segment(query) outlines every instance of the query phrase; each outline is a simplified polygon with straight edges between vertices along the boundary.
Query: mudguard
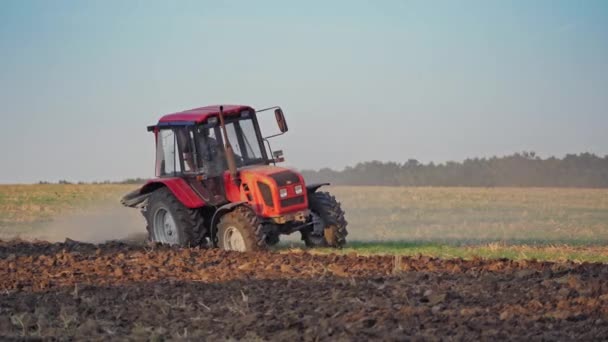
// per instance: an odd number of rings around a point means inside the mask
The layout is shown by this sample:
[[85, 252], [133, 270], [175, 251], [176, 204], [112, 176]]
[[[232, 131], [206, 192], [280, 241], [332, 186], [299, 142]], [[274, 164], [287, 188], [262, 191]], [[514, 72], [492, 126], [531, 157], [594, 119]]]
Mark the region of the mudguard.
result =
[[327, 182], [325, 183], [319, 183], [307, 184], [306, 186], [307, 192], [312, 193], [316, 192], [319, 188], [323, 186], [329, 185], [331, 184]]
[[129, 193], [121, 199], [121, 203], [126, 206], [133, 207], [141, 206], [152, 192], [162, 187], [167, 187], [178, 200], [185, 206], [191, 209], [203, 207], [205, 203], [195, 191], [190, 186], [184, 179], [177, 177], [170, 178], [158, 178], [149, 181], [139, 189]]
[[120, 200], [121, 204], [127, 207], [140, 208], [146, 206], [146, 202], [149, 196], [149, 193], [141, 194], [141, 189], [137, 189], [130, 192], [123, 196]]

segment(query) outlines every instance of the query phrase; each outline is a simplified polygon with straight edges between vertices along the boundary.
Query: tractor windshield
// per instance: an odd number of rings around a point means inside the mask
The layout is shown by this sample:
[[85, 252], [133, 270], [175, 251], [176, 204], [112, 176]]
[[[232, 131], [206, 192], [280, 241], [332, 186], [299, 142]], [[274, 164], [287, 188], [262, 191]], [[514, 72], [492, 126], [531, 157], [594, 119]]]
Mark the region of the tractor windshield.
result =
[[[262, 146], [258, 137], [255, 122], [250, 118], [226, 120], [226, 130], [231, 144], [235, 153], [237, 167], [258, 164], [266, 164], [266, 159], [262, 151]], [[196, 133], [198, 142], [197, 147], [200, 171], [204, 172], [211, 176], [217, 176], [227, 169], [226, 159], [224, 153], [224, 139], [221, 128], [218, 124], [197, 126]]]
[[228, 138], [236, 154], [238, 165], [240, 160], [243, 165], [250, 165], [259, 163], [263, 161], [263, 158], [253, 122], [251, 119], [243, 119], [236, 121], [226, 122], [226, 129], [228, 134]]

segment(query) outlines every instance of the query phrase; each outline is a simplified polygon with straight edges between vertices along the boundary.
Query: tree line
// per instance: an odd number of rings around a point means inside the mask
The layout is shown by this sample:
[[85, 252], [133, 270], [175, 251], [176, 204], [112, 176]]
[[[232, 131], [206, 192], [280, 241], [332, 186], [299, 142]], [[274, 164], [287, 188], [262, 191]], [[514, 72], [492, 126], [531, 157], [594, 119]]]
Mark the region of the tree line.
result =
[[568, 154], [562, 158], [551, 157], [544, 159], [532, 152], [523, 152], [501, 157], [467, 159], [461, 162], [432, 163], [423, 164], [413, 158], [403, 163], [373, 161], [360, 163], [352, 167], [346, 167], [342, 172], [326, 168], [318, 170], [302, 170], [304, 177], [308, 183], [327, 182], [337, 185], [424, 186], [457, 186], [480, 187], [575, 187], [604, 188], [608, 187], [608, 156], [600, 157], [590, 153]]

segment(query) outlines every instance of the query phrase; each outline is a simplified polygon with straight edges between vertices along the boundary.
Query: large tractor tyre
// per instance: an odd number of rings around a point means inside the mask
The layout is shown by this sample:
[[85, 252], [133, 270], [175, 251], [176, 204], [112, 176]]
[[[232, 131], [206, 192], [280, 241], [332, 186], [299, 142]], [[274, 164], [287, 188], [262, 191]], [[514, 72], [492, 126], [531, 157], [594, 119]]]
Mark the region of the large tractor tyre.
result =
[[219, 248], [226, 250], [245, 252], [267, 250], [266, 234], [258, 217], [253, 211], [246, 207], [240, 206], [221, 217], [218, 223], [217, 235]]
[[331, 195], [327, 192], [316, 192], [309, 195], [309, 206], [313, 223], [312, 227], [307, 228], [301, 231], [302, 237], [307, 247], [327, 247], [342, 248], [346, 243], [346, 237], [348, 233], [346, 228], [347, 222], [344, 217], [344, 213], [339, 202]]
[[147, 228], [149, 240], [155, 242], [172, 245], [177, 245], [187, 247], [199, 246], [203, 240], [205, 233], [205, 229], [203, 223], [203, 217], [200, 211], [195, 209], [189, 209], [176, 199], [169, 189], [165, 188], [160, 188], [150, 195], [148, 204], [144, 212], [144, 216], [147, 222]]

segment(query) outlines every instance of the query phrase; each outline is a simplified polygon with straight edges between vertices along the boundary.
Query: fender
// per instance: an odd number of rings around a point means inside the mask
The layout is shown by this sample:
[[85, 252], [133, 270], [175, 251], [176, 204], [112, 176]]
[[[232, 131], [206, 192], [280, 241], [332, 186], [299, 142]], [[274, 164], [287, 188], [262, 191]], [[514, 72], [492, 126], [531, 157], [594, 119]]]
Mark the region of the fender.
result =
[[319, 188], [323, 186], [329, 185], [331, 184], [327, 182], [325, 183], [319, 183], [307, 184], [306, 187], [308, 193], [312, 193], [316, 192]]
[[141, 189], [139, 188], [128, 193], [122, 197], [120, 201], [123, 206], [137, 208], [144, 208], [147, 204], [147, 200], [149, 196], [149, 193], [141, 194]]
[[152, 192], [162, 187], [167, 187], [178, 200], [185, 206], [191, 209], [203, 207], [205, 203], [195, 191], [190, 186], [184, 179], [177, 177], [172, 177], [170, 178], [158, 178], [149, 181], [139, 189], [132, 192], [124, 196], [121, 201], [122, 205], [133, 207], [140, 205], [147, 199]]
[[246, 203], [248, 203], [244, 201], [240, 202], [231, 202], [219, 207], [215, 212], [212, 217], [210, 227], [210, 236], [212, 244], [217, 247], [216, 228], [217, 222], [222, 213], [230, 211], [239, 206], [244, 206], [251, 209]]

